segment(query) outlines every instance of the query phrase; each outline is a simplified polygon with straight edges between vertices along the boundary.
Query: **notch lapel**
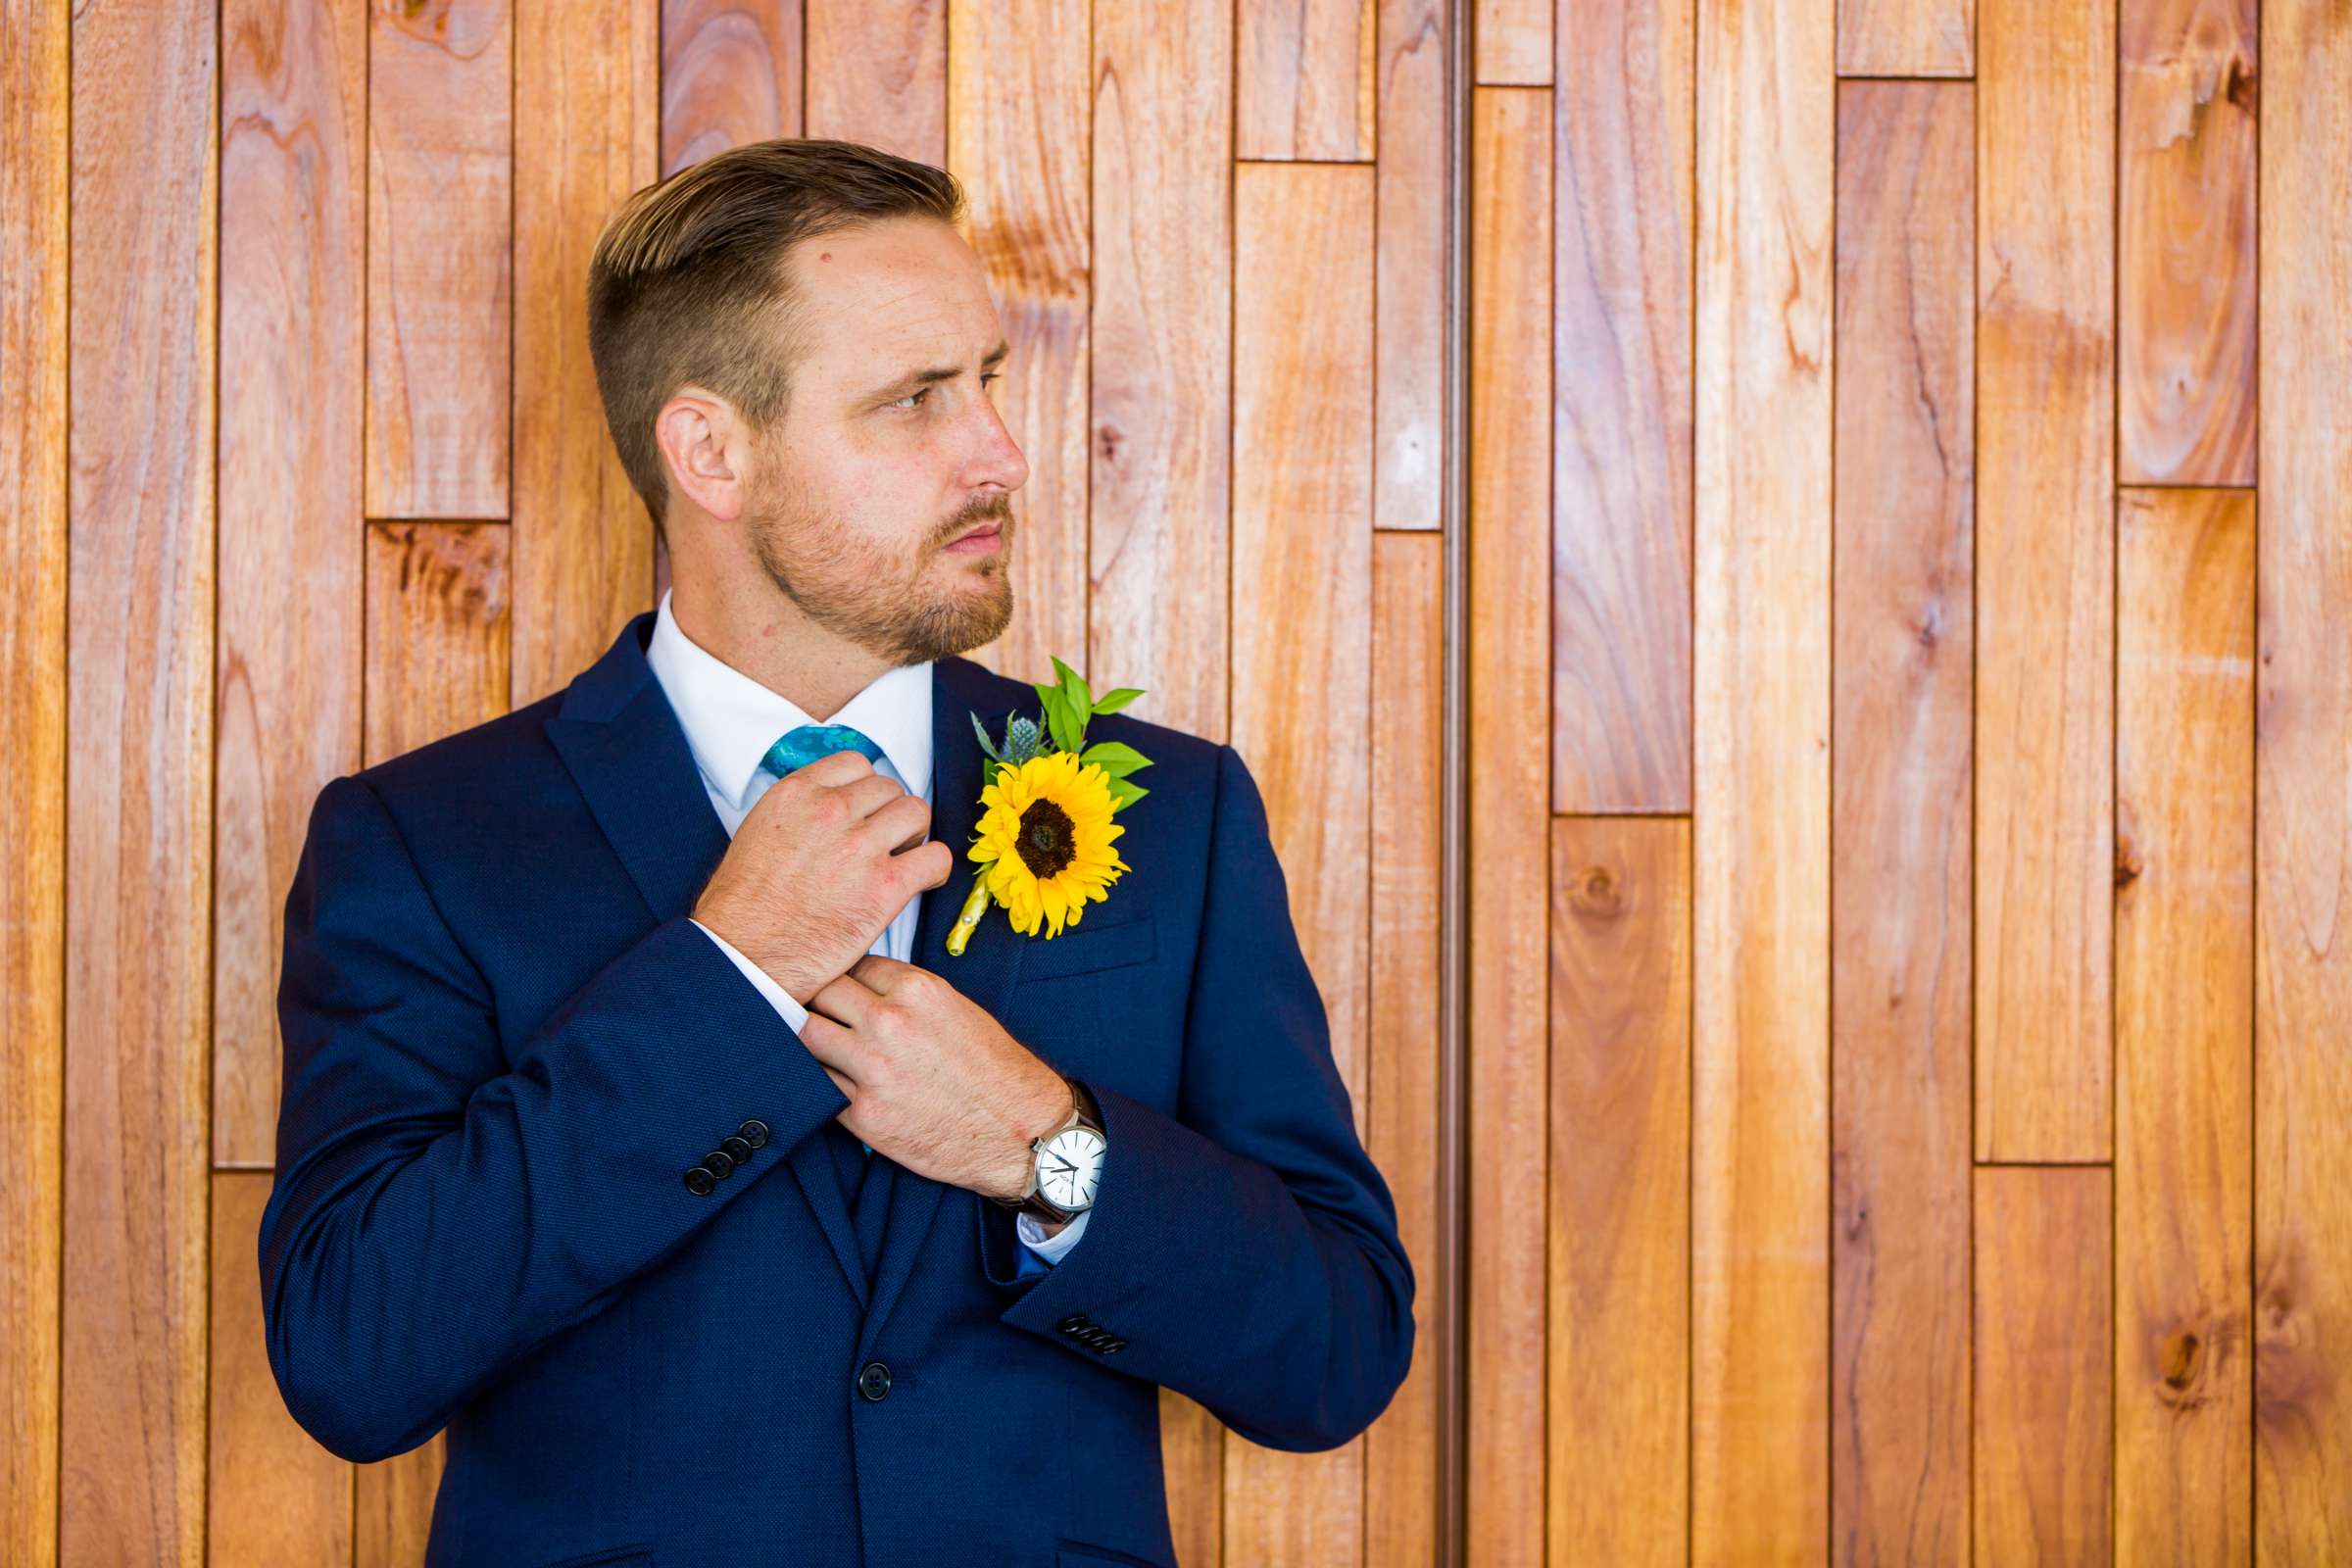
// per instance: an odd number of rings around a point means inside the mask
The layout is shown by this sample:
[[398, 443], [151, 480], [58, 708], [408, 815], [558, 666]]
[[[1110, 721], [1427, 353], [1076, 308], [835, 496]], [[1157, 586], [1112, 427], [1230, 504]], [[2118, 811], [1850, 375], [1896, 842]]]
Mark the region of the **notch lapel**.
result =
[[[689, 913], [730, 842], [710, 801], [674, 711], [645, 657], [657, 612], [647, 611], [632, 618], [605, 656], [573, 681], [558, 714], [545, 721], [544, 729], [584, 796], [594, 817], [641, 893], [657, 924]], [[800, 1139], [786, 1159], [861, 1310], [867, 1303], [867, 1280], [836, 1165], [819, 1135]]]

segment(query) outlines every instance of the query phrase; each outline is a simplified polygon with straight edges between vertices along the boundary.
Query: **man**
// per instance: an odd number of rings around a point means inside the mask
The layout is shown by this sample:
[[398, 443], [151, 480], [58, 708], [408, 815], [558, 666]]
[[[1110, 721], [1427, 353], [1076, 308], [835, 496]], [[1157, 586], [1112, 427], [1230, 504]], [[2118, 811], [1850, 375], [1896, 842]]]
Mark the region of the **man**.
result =
[[786, 140], [732, 149], [634, 195], [601, 239], [590, 277], [590, 340], [615, 445], [670, 548], [673, 589], [562, 693], [325, 786], [286, 904], [277, 1174], [258, 1239], [270, 1362], [293, 1417], [337, 1455], [374, 1461], [449, 1433], [427, 1563], [1171, 1564], [1155, 1389], [1178, 1389], [1261, 1445], [1307, 1451], [1345, 1444], [1386, 1408], [1411, 1358], [1413, 1283], [1388, 1189], [1358, 1143], [1255, 784], [1234, 749], [1113, 711], [1087, 730], [1149, 757], [1148, 793], [1118, 811], [1125, 872], [1059, 931], [1021, 931], [993, 904], [958, 955], [945, 941], [971, 885], [983, 757], [972, 727], [1038, 713], [1035, 689], [961, 657], [1006, 626], [1022, 460], [992, 401], [1007, 349], [981, 264], [954, 227], [962, 194], [945, 172], [847, 143]]

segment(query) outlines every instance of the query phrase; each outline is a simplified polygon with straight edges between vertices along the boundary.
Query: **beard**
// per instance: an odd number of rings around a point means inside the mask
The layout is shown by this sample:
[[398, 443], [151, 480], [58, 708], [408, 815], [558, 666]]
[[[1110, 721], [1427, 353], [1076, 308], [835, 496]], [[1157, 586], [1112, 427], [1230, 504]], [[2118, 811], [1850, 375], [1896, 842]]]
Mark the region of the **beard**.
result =
[[[749, 531], [756, 558], [774, 585], [817, 625], [896, 666], [963, 654], [998, 638], [1009, 622], [1013, 605], [1009, 564], [1015, 526], [1008, 498], [1001, 494], [977, 500], [932, 533], [909, 562], [876, 542], [843, 527], [808, 504], [805, 490], [789, 482], [776, 506], [762, 508]], [[945, 545], [972, 526], [995, 518], [1004, 536], [996, 553], [969, 564], [953, 556], [946, 573], [932, 569]]]

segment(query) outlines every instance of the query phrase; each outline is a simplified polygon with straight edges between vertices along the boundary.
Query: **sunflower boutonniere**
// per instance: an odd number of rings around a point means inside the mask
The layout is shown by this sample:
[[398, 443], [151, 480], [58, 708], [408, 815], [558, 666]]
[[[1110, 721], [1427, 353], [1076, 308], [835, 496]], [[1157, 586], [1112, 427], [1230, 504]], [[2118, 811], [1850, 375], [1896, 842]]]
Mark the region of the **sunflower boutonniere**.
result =
[[1034, 936], [1043, 921], [1049, 940], [1079, 920], [1085, 902], [1104, 900], [1106, 887], [1129, 868], [1111, 845], [1126, 829], [1112, 822], [1112, 814], [1149, 792], [1126, 776], [1151, 762], [1127, 744], [1109, 740], [1086, 747], [1085, 730], [1093, 714], [1117, 711], [1143, 693], [1141, 689], [1120, 687], [1094, 698], [1084, 678], [1054, 657], [1058, 684], [1035, 682], [1045, 721], [1011, 714], [1002, 746], [992, 741], [976, 713], [971, 717], [979, 745], [987, 755], [980, 800], [985, 808], [966, 855], [983, 866], [945, 942], [949, 953], [959, 956], [992, 897], [1017, 931]]

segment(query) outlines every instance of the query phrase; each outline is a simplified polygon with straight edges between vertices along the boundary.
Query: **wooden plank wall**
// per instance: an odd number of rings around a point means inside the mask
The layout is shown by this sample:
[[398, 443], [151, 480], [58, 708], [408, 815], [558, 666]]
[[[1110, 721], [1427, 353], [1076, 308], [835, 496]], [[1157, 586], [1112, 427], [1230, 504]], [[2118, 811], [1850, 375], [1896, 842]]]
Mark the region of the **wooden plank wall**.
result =
[[[1186, 1568], [1456, 1561], [1439, 1535], [1440, 1005], [1448, 438], [1466, 446], [1468, 1076], [1464, 1561], [1474, 1564], [2325, 1563], [2352, 1555], [2352, 15], [2325, 0], [1377, 0], [1149, 5], [1137, 0], [597, 0], [589, 13], [472, 0], [415, 9], [331, 0], [27, 0], [0, 11], [0, 1562], [416, 1563], [442, 1446], [352, 1467], [292, 1426], [262, 1356], [253, 1239], [273, 1157], [277, 924], [311, 801], [326, 780], [556, 690], [660, 593], [667, 566], [609, 447], [585, 352], [578, 282], [603, 217], [633, 188], [741, 140], [795, 133], [862, 139], [956, 170], [1015, 347], [1003, 404], [1031, 464], [1016, 623], [982, 659], [1029, 674], [1055, 652], [1149, 691], [1140, 711], [1240, 747], [1260, 780], [1361, 1133], [1390, 1179], [1418, 1276], [1422, 1355], [1379, 1424], [1329, 1454], [1267, 1451], [1163, 1394], [1170, 1512]], [[1469, 51], [1468, 225], [1449, 221], [1447, 49]], [[1448, 341], [1446, 267], [1467, 251], [1468, 332]], [[1464, 365], [1467, 427], [1446, 428], [1446, 355]]]
[[2315, 1], [1672, 0], [1660, 5], [1477, 0], [1473, 51], [1470, 375], [1469, 1560], [1473, 1563], [2305, 1563], [2352, 1561], [2352, 14]]
[[[610, 447], [585, 347], [581, 279], [603, 220], [630, 190], [742, 140], [802, 134], [864, 140], [955, 170], [1014, 347], [1002, 401], [1030, 465], [1016, 623], [979, 658], [1016, 675], [1045, 671], [1052, 652], [1149, 691], [1136, 711], [1239, 746], [1261, 783], [1361, 1134], [1390, 1177], [1419, 1275], [1436, 1278], [1444, 668], [1448, 8], [1440, 0], [1289, 9], [1044, 0], [596, 0], [590, 7], [219, 0], [217, 6], [38, 0], [1, 13], [0, 549], [12, 569], [0, 723], [5, 1054], [0, 1056], [0, 1562], [390, 1565], [419, 1561], [444, 1444], [362, 1467], [328, 1455], [286, 1416], [264, 1356], [253, 1235], [271, 1181], [279, 1067], [274, 1003], [283, 903], [313, 800], [324, 782], [559, 689], [661, 592], [667, 564]], [[1185, 1564], [1429, 1560], [1436, 1552], [1440, 1415], [1428, 1357], [1373, 1433], [1328, 1454], [1262, 1450], [1175, 1394], [1162, 1399], [1171, 1507]]]

